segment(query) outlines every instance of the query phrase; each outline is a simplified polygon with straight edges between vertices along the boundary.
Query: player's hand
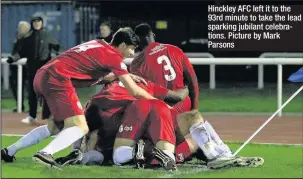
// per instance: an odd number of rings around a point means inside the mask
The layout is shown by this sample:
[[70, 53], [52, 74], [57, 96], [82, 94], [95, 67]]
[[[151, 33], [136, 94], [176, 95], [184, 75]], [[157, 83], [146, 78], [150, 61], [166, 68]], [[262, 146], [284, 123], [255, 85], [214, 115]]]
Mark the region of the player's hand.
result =
[[147, 83], [145, 79], [136, 75], [130, 74], [131, 78], [136, 82], [138, 83], [142, 82], [143, 84], [147, 85]]

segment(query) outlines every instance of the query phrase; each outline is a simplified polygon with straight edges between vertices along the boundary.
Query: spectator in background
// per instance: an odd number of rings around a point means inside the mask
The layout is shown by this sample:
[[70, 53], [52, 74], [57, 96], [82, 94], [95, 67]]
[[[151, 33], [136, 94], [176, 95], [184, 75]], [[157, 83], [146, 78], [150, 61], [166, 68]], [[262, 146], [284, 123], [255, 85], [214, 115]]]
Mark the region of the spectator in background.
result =
[[98, 37], [96, 38], [99, 39], [103, 39], [107, 42], [110, 43], [112, 39], [113, 34], [112, 31], [111, 26], [109, 22], [103, 22], [102, 24], [101, 22], [100, 29], [100, 33]]
[[[25, 53], [24, 49], [21, 48], [21, 45], [25, 38], [29, 37], [31, 35], [30, 30], [30, 23], [29, 23], [25, 21], [20, 21], [18, 25], [17, 33], [15, 41], [14, 40], [11, 56], [9, 56], [7, 61], [8, 63], [12, 63], [20, 59], [21, 58], [25, 57]], [[10, 71], [11, 73], [9, 79], [10, 85], [14, 99], [15, 99], [17, 103], [17, 75], [18, 71], [16, 65], [10, 65]], [[22, 78], [23, 76], [22, 83], [22, 111], [26, 110], [25, 109], [24, 104], [24, 97], [25, 81], [27, 74], [27, 69], [25, 66], [23, 69], [23, 73]], [[13, 109], [13, 112], [17, 112], [17, 109]]]
[[[25, 38], [21, 45], [21, 49], [26, 52], [25, 57], [27, 58], [28, 78], [28, 90], [29, 112], [29, 116], [21, 120], [24, 123], [31, 123], [36, 121], [37, 113], [38, 102], [36, 94], [33, 87], [33, 83], [36, 72], [40, 68], [48, 62], [51, 58], [51, 50], [53, 49], [58, 52], [60, 48], [60, 46], [57, 40], [53, 38], [49, 32], [43, 28], [43, 18], [39, 16], [36, 16], [31, 18], [31, 33], [29, 37]], [[42, 116], [42, 119], [46, 119], [50, 117], [50, 113], [45, 116]]]

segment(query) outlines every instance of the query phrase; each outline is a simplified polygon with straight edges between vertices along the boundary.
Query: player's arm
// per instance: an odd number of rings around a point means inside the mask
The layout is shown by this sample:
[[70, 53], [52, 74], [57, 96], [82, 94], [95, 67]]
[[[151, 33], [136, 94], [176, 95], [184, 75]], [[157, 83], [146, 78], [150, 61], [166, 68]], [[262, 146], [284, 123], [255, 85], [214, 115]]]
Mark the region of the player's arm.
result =
[[108, 73], [110, 74], [105, 75], [103, 79], [101, 80], [99, 84], [108, 84], [116, 80], [117, 78], [113, 72]]
[[187, 88], [183, 88], [185, 89], [181, 89], [176, 91], [169, 90], [167, 94], [164, 99], [165, 101], [170, 102], [179, 102], [184, 100], [189, 94], [189, 90]]
[[155, 99], [157, 99], [151, 95], [146, 91], [137, 85], [136, 82], [134, 82], [129, 74], [125, 74], [118, 77], [119, 79], [123, 84], [128, 91], [133, 97], [138, 98]]
[[151, 91], [153, 95], [153, 96], [166, 102], [176, 103], [182, 101], [188, 96], [189, 92], [187, 88], [182, 89], [174, 91], [170, 90], [159, 85], [153, 83], [149, 81], [148, 84], [148, 88], [152, 89]]
[[186, 81], [188, 82], [189, 96], [191, 100], [191, 109], [198, 109], [199, 95], [199, 89], [197, 77], [193, 68], [193, 67], [190, 62], [187, 56], [183, 53], [182, 57], [183, 59], [184, 74], [183, 74]]
[[[104, 77], [100, 83], [101, 84], [107, 84], [118, 79], [114, 73], [112, 72], [111, 72], [105, 76]], [[130, 76], [133, 80], [134, 81], [138, 83], [141, 82], [146, 85], [147, 85], [147, 83], [145, 79], [139, 76], [131, 74], [129, 74]]]
[[[127, 90], [130, 94], [131, 95], [136, 98], [157, 99], [151, 95], [143, 89], [136, 84], [136, 83], [129, 74], [127, 70], [127, 66], [122, 62], [122, 59], [118, 59], [121, 57], [117, 57], [119, 58], [112, 61], [114, 63], [107, 63], [108, 67], [114, 74], [123, 84]], [[120, 64], [116, 62], [120, 60]]]

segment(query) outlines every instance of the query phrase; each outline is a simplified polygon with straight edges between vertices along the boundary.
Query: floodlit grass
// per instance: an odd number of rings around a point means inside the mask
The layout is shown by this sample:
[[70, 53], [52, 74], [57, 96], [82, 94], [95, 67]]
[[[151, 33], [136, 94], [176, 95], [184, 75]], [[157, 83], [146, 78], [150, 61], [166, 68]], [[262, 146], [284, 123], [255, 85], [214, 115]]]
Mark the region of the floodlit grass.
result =
[[[260, 156], [264, 158], [265, 162], [263, 166], [256, 168], [234, 168], [212, 171], [206, 171], [202, 168], [196, 167], [192, 167], [180, 166], [178, 171], [174, 173], [168, 173], [162, 170], [139, 170], [127, 168], [96, 166], [65, 166], [63, 171], [53, 170], [34, 164], [31, 158], [34, 153], [44, 147], [50, 140], [46, 140], [41, 143], [19, 152], [16, 156], [17, 159], [15, 163], [2, 163], [2, 177], [5, 178], [131, 178], [154, 178], [158, 177], [179, 178], [189, 177], [190, 178], [266, 178], [264, 177], [271, 178], [275, 177], [284, 178], [302, 178], [303, 175], [302, 170], [303, 162], [302, 147], [288, 146], [279, 146], [252, 144], [248, 145], [239, 153], [243, 156]], [[12, 137], [2, 136], [2, 146], [6, 147], [16, 141], [19, 137]], [[69, 149], [59, 153], [54, 157], [62, 156], [68, 153]], [[235, 150], [239, 147], [239, 144], [230, 144], [230, 147]]]

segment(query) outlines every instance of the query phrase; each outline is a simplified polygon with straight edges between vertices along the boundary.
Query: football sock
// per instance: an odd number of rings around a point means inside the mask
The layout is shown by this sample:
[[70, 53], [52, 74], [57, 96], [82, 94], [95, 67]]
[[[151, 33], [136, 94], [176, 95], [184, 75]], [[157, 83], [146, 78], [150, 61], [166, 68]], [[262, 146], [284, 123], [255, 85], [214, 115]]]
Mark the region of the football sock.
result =
[[176, 161], [177, 163], [184, 162], [184, 160], [190, 156], [191, 156], [191, 151], [187, 142], [188, 141], [185, 141], [183, 142], [176, 147]]
[[73, 126], [63, 130], [57, 135], [55, 139], [51, 142], [43, 149], [40, 151], [52, 155], [68, 147], [74, 143], [76, 141], [84, 136], [83, 132], [81, 128], [77, 126]]
[[213, 141], [217, 144], [216, 149], [222, 151], [226, 153], [232, 154], [232, 151], [230, 149], [221, 139], [212, 126], [207, 120], [204, 124], [206, 129], [210, 135]]
[[210, 160], [215, 158], [215, 157], [219, 155], [219, 153], [215, 150], [215, 146], [213, 141], [211, 140], [210, 136], [204, 126], [203, 122], [199, 122], [194, 124], [190, 127], [190, 133], [193, 139], [198, 145], [204, 153], [207, 158], [208, 159]]
[[224, 143], [223, 142], [216, 132], [215, 131], [211, 124], [207, 121], [205, 122], [204, 123], [205, 127], [208, 132], [209, 133], [211, 138], [212, 138], [212, 140], [218, 144]]
[[7, 148], [8, 152], [8, 155], [12, 156], [16, 154], [19, 150], [33, 145], [38, 143], [51, 135], [48, 129], [47, 125], [43, 125], [33, 129], [31, 131], [16, 142]]

